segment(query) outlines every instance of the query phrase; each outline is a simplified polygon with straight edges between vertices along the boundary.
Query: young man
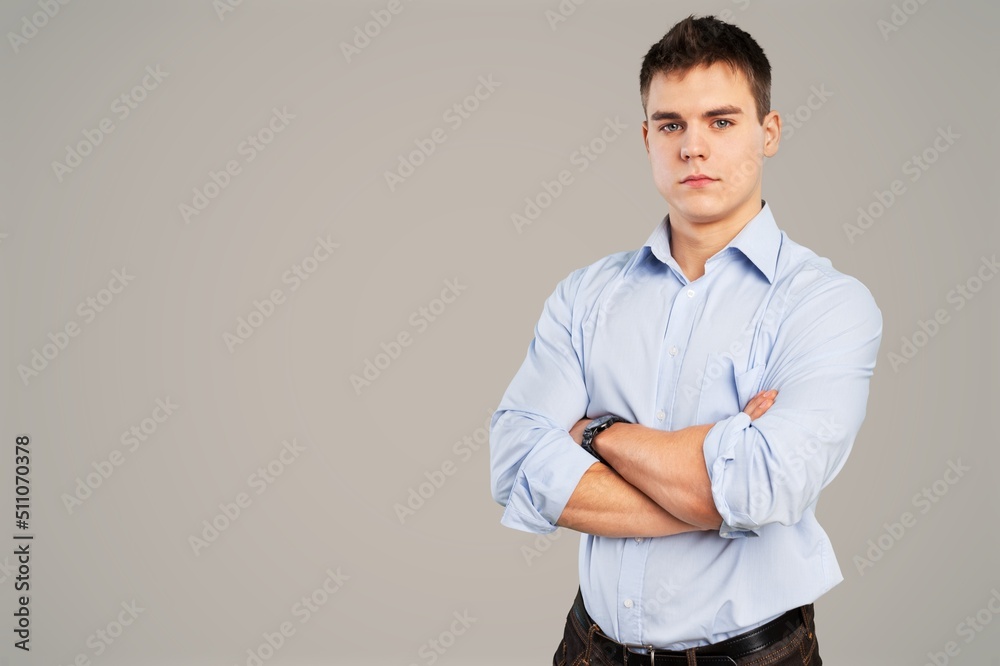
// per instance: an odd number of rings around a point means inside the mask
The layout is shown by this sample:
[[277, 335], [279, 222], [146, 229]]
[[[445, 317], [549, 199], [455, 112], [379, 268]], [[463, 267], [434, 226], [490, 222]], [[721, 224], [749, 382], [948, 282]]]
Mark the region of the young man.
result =
[[711, 17], [691, 17], [675, 25], [644, 57], [639, 81], [645, 116], [642, 132], [656, 186], [670, 209], [641, 249], [613, 254], [564, 278], [546, 301], [525, 360], [504, 395], [491, 423], [491, 486], [506, 526], [542, 534], [562, 526], [581, 532], [579, 560], [580, 587], [554, 658], [554, 664], [821, 664], [813, 619], [813, 602], [843, 579], [829, 539], [814, 516], [819, 493], [843, 467], [863, 420], [882, 330], [881, 314], [867, 288], [780, 231], [761, 193], [763, 161], [778, 152], [782, 118], [770, 108], [770, 64], [758, 44], [744, 31]]

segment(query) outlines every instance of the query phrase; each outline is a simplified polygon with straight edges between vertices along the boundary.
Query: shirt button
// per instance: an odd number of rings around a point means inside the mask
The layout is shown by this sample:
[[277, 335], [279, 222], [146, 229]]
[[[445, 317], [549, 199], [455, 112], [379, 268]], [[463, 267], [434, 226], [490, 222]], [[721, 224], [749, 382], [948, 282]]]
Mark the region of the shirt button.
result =
[[659, 410], [656, 414], [656, 418], [661, 421], [664, 420], [665, 416], [665, 412], [663, 410]]
[[678, 348], [675, 346], [671, 346], [668, 351], [669, 355], [674, 356], [676, 356], [678, 352]]
[[688, 298], [693, 298], [695, 294], [695, 291], [690, 289], [686, 291]]
[[633, 606], [633, 601], [630, 599], [626, 599], [623, 603], [623, 605], [627, 608], [632, 608]]
[[642, 543], [644, 539], [643, 537], [635, 537], [634, 539], [636, 543]]

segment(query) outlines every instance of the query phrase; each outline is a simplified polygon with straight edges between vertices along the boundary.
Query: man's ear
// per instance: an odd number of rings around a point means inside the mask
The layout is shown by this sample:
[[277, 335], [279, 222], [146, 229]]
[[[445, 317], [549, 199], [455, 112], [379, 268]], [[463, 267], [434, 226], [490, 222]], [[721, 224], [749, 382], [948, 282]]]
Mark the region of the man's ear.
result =
[[781, 136], [782, 121], [778, 111], [772, 110], [765, 116], [763, 124], [764, 136], [765, 139], [763, 149], [765, 157], [772, 157], [778, 152]]
[[647, 153], [649, 153], [648, 134], [648, 122], [645, 120], [641, 123], [643, 140]]

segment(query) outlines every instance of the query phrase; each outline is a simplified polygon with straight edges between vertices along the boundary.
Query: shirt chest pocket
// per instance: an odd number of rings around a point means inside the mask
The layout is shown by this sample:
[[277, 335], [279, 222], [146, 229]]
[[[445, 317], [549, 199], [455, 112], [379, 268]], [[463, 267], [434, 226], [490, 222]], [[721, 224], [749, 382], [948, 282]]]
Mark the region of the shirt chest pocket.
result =
[[697, 412], [697, 423], [702, 424], [714, 423], [739, 413], [759, 390], [765, 367], [764, 363], [760, 363], [746, 370], [737, 370], [737, 366], [730, 355], [722, 353], [710, 353], [707, 358], [702, 379]]

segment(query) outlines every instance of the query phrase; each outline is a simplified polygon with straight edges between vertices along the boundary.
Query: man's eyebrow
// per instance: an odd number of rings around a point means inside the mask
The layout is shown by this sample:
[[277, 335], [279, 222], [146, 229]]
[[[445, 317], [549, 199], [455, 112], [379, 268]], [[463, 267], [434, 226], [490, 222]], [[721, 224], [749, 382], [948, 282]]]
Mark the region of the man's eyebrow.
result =
[[[738, 106], [728, 105], [705, 111], [701, 117], [706, 119], [726, 115], [739, 115], [743, 112]], [[652, 114], [651, 120], [655, 121], [664, 120], [682, 120], [681, 114], [671, 111], [657, 111]]]

